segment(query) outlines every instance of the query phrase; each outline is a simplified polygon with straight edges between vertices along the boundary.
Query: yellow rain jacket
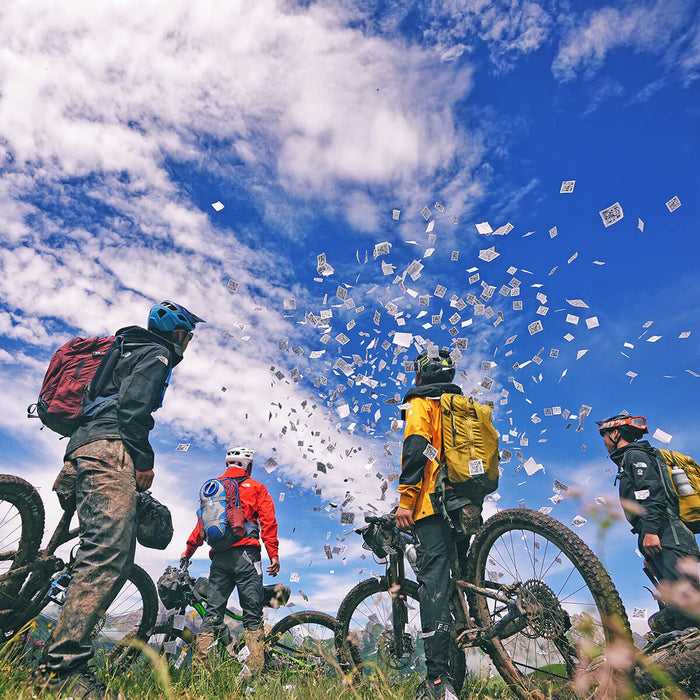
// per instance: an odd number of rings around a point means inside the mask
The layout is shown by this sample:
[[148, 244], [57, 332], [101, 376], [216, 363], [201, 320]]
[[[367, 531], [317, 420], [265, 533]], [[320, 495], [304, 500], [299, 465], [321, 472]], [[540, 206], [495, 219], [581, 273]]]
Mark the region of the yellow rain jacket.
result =
[[437, 451], [437, 459], [444, 462], [442, 442], [442, 428], [440, 402], [440, 396], [444, 393], [462, 394], [461, 388], [454, 383], [439, 383], [415, 387], [409, 390], [403, 400], [403, 404], [410, 403], [411, 407], [401, 412], [405, 423], [405, 434], [401, 462], [401, 473], [398, 490], [400, 498], [400, 507], [412, 510], [414, 520], [418, 520], [432, 515], [440, 511], [435, 490], [436, 480], [441, 468], [437, 461], [428, 459], [424, 453], [430, 443]]

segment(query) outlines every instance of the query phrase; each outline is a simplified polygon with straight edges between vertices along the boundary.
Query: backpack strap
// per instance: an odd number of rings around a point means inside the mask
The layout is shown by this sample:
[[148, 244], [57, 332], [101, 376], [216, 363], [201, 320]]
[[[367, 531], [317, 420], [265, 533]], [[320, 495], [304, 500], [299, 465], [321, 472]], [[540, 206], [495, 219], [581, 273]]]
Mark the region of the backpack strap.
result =
[[224, 482], [228, 481], [235, 484], [236, 494], [236, 498], [235, 502], [234, 507], [240, 507], [240, 485], [248, 476], [242, 477], [228, 477], [219, 480]]
[[112, 374], [116, 366], [118, 360], [123, 356], [125, 339], [124, 335], [117, 335], [108, 349], [90, 384], [88, 395], [88, 403], [94, 401], [99, 397], [101, 392], [105, 385], [106, 381]]

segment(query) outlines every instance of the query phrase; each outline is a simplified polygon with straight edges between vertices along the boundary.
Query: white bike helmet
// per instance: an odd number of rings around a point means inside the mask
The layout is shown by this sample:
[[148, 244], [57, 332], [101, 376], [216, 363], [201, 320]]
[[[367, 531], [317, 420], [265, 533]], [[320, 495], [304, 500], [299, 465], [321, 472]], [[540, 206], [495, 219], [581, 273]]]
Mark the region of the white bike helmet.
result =
[[252, 449], [245, 447], [235, 447], [228, 450], [226, 454], [225, 462], [227, 466], [238, 466], [249, 471], [251, 470], [255, 453]]

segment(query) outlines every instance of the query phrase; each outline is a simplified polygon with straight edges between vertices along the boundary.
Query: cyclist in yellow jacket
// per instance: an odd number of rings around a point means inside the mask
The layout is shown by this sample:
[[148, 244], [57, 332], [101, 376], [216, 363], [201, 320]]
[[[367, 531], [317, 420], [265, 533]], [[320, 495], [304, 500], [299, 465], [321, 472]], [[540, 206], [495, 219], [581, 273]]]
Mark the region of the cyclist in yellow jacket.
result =
[[[403, 413], [405, 430], [399, 486], [400, 504], [396, 512], [396, 523], [401, 529], [413, 530], [418, 543], [416, 548], [422, 633], [425, 649], [427, 677], [417, 691], [416, 699], [429, 700], [456, 697], [449, 671], [449, 646], [451, 622], [449, 607], [450, 564], [448, 545], [455, 532], [444, 517], [436, 482], [440, 471], [437, 461], [429, 457], [431, 445], [437, 452], [437, 458], [444, 463], [443, 453], [440, 396], [445, 393], [462, 394], [461, 388], [453, 383], [456, 368], [448, 351], [443, 349], [432, 354], [423, 351], [416, 360], [416, 386], [408, 391], [402, 403], [411, 405]], [[467, 533], [475, 531], [479, 525], [483, 496], [448, 488], [445, 493], [445, 509], [456, 523], [462, 540], [457, 544], [463, 558], [466, 553]]]

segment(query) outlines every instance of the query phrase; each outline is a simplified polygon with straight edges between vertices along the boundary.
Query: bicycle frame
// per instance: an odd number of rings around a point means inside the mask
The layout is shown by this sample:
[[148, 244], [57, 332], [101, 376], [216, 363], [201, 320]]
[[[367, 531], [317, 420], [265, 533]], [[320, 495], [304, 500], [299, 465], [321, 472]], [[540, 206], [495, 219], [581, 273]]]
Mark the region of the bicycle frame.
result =
[[[456, 642], [460, 648], [475, 646], [485, 646], [496, 637], [505, 638], [527, 627], [528, 608], [519, 593], [520, 583], [507, 587], [494, 585], [493, 588], [477, 586], [467, 581], [456, 578], [455, 573], [460, 571], [456, 542], [452, 541], [449, 546], [451, 569], [450, 598], [450, 608], [454, 618]], [[392, 600], [393, 641], [396, 655], [400, 658], [404, 652], [404, 627], [408, 620], [408, 615], [405, 597], [401, 595], [402, 582], [406, 580], [405, 573], [405, 538], [396, 527], [392, 517], [386, 516], [382, 517], [366, 516], [366, 522], [394, 527], [395, 532], [390, 545], [385, 574], [382, 578], [388, 590], [397, 591]], [[482, 628], [475, 625], [471, 617], [466, 594], [467, 592], [489, 598], [503, 604], [507, 609], [507, 613], [492, 625]]]

